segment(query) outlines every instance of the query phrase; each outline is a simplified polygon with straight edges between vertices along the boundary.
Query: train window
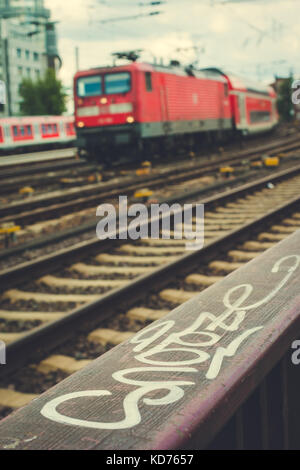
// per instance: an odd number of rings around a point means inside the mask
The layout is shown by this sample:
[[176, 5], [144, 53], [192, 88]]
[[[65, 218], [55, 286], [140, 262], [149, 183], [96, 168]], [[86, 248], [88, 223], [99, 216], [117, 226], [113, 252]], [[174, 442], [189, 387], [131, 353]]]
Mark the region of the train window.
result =
[[27, 125], [26, 128], [26, 134], [29, 136], [33, 135], [32, 134], [32, 127], [31, 125]]
[[146, 90], [150, 92], [153, 90], [152, 85], [152, 76], [151, 72], [145, 72], [145, 78]]
[[131, 85], [131, 78], [130, 73], [126, 72], [122, 73], [114, 73], [105, 75], [104, 81], [105, 87], [105, 94], [113, 94], [126, 93], [130, 91]]
[[77, 82], [77, 93], [79, 97], [90, 97], [100, 95], [102, 94], [102, 77], [100, 76], [92, 76], [90, 77], [83, 77], [78, 79]]
[[271, 115], [270, 111], [253, 111], [251, 112], [250, 113], [250, 119], [251, 123], [256, 123], [267, 122], [271, 120]]
[[18, 137], [18, 127], [17, 126], [13, 126], [13, 133], [14, 137]]
[[21, 136], [25, 136], [25, 127], [24, 126], [20, 126], [20, 132]]
[[228, 88], [228, 84], [226, 82], [224, 85], [224, 96], [227, 97], [228, 97], [229, 92]]
[[45, 136], [54, 136], [54, 135], [59, 133], [58, 130], [58, 126], [55, 122], [54, 124], [43, 124], [42, 127], [42, 135]]
[[73, 135], [75, 134], [74, 127], [73, 123], [66, 123], [66, 131], [67, 135]]

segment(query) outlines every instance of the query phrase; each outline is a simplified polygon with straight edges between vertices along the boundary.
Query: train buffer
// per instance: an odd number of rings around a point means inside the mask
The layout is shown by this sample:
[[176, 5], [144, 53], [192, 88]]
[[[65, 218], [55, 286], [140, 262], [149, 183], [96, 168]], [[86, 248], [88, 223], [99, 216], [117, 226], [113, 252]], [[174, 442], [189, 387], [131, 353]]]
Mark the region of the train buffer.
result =
[[153, 450], [190, 449], [295, 449], [300, 447], [300, 353], [300, 341], [300, 297], [299, 293], [300, 273], [300, 230], [198, 295], [93, 362], [0, 423], [0, 449], [109, 449], [120, 450], [149, 449]]

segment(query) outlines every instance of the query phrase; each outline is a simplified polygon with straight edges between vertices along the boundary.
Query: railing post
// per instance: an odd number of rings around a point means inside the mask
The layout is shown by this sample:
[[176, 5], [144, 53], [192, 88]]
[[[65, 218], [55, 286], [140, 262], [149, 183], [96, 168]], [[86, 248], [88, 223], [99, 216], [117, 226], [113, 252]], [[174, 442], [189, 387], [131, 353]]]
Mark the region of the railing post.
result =
[[6, 363], [6, 346], [4, 342], [2, 341], [0, 341], [0, 365], [5, 365]]

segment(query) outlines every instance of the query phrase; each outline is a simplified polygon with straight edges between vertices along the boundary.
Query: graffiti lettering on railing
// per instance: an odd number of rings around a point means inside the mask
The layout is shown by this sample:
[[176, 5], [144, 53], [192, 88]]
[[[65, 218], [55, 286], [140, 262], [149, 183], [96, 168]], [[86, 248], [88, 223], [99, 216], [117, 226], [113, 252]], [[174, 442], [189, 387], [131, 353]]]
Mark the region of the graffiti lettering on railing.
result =
[[[112, 396], [112, 392], [105, 390], [94, 390], [80, 391], [57, 397], [46, 404], [41, 411], [43, 416], [58, 423], [96, 429], [124, 429], [134, 427], [141, 422], [140, 402], [153, 406], [162, 406], [177, 402], [183, 398], [185, 393], [185, 387], [195, 386], [199, 381], [199, 376], [203, 374], [207, 380], [212, 380], [217, 378], [221, 371], [225, 358], [234, 357], [238, 352], [241, 345], [256, 333], [263, 329], [263, 325], [246, 328], [243, 324], [249, 312], [270, 302], [286, 284], [300, 264], [300, 256], [292, 255], [280, 259], [274, 265], [271, 272], [275, 274], [283, 272], [286, 274], [280, 281], [264, 298], [251, 304], [245, 304], [254, 291], [252, 284], [244, 284], [236, 286], [228, 290], [223, 298], [225, 310], [218, 316], [208, 312], [201, 312], [192, 324], [182, 331], [176, 331], [176, 322], [172, 320], [160, 321], [140, 332], [130, 341], [134, 346], [133, 351], [135, 360], [145, 366], [119, 370], [111, 375], [117, 383], [135, 387], [125, 397], [123, 401], [124, 419], [116, 422], [103, 422], [91, 421], [74, 418], [64, 415], [57, 411], [57, 407], [69, 400], [82, 399], [86, 397], [93, 397]], [[152, 392], [159, 392], [161, 398], [146, 397]], [[182, 381], [182, 374], [186, 374], [187, 378]], [[228, 334], [235, 337], [229, 341]], [[226, 337], [226, 346], [221, 344]], [[163, 379], [158, 380], [159, 373]], [[201, 363], [201, 371], [197, 368]], [[161, 391], [166, 393], [161, 397]]]

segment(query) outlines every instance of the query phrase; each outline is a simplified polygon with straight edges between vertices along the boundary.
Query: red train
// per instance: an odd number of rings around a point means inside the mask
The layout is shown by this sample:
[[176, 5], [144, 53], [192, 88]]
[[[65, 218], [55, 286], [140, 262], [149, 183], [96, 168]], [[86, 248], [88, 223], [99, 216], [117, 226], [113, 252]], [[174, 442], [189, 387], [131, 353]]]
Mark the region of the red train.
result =
[[79, 149], [87, 152], [90, 157], [102, 160], [113, 157], [111, 151], [121, 144], [131, 144], [131, 152], [135, 149], [142, 152], [142, 156], [156, 144], [169, 143], [177, 144], [183, 138], [189, 137], [188, 141], [218, 138], [230, 133], [250, 134], [272, 129], [279, 122], [276, 107], [276, 94], [272, 88], [253, 83], [223, 72], [218, 69], [205, 69], [198, 71], [192, 68], [166, 67], [135, 62], [122, 66], [97, 68], [76, 73], [74, 81], [75, 107], [75, 122]]
[[9, 117], [0, 119], [0, 153], [12, 152], [42, 148], [65, 146], [68, 144], [75, 144], [76, 135], [73, 116], [33, 116], [29, 117]]

